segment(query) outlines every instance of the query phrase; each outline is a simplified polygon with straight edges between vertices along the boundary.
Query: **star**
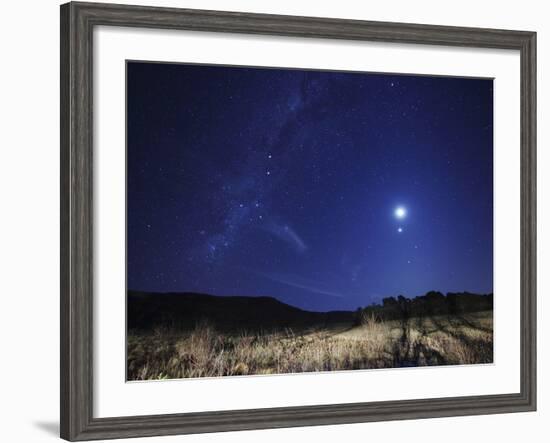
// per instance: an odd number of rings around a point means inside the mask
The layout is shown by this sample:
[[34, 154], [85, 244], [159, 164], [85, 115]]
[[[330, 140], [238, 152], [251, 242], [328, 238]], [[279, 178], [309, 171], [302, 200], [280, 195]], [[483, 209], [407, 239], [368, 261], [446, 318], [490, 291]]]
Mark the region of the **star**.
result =
[[403, 228], [402, 227], [398, 227], [397, 231], [398, 233], [402, 233], [403, 232]]

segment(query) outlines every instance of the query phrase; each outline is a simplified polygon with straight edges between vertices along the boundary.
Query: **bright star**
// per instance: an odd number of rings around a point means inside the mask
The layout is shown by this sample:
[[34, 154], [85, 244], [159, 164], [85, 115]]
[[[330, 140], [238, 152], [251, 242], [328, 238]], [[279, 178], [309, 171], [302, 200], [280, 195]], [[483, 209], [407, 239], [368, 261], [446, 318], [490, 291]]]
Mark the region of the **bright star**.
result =
[[403, 230], [400, 226], [397, 230], [398, 233], [402, 233], [403, 231]]
[[395, 218], [402, 219], [406, 217], [407, 212], [405, 208], [401, 206], [400, 206], [395, 209], [394, 214], [397, 217]]

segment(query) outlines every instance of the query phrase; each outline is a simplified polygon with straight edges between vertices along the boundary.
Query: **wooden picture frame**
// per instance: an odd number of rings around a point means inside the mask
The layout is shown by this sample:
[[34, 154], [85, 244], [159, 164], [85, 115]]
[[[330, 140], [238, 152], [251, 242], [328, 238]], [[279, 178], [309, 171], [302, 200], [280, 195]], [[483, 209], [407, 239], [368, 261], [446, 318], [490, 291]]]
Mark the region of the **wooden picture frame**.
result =
[[[504, 413], [536, 410], [536, 398], [536, 34], [531, 32], [301, 17], [88, 3], [69, 3], [61, 6], [61, 374], [61, 437], [70, 441], [274, 428], [482, 414]], [[225, 32], [372, 41], [518, 50], [521, 57], [521, 252], [521, 393], [462, 397], [358, 403], [159, 415], [98, 418], [93, 417], [93, 228], [92, 120], [93, 116], [92, 89], [92, 30], [98, 25]]]

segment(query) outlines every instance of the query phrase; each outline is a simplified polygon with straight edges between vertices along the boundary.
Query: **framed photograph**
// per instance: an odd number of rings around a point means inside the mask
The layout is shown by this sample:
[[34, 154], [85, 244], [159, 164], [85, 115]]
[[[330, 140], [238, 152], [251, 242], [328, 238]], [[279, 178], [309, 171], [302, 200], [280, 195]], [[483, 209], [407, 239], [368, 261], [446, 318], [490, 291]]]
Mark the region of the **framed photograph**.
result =
[[61, 7], [61, 437], [71, 441], [528, 411], [536, 409], [536, 216], [535, 165], [536, 34], [532, 32], [69, 2]]

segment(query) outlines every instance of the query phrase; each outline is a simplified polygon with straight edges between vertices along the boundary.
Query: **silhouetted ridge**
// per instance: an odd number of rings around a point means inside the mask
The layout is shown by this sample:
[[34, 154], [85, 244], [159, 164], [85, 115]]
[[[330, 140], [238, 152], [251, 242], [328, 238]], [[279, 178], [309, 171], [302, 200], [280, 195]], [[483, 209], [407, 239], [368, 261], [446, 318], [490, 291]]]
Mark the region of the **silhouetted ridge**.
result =
[[256, 330], [261, 329], [265, 330], [340, 322], [352, 322], [354, 314], [350, 311], [334, 311], [325, 313], [305, 311], [279, 301], [272, 297], [220, 296], [192, 293], [149, 293], [133, 291], [128, 291], [128, 329], [149, 329], [161, 326], [180, 329], [189, 329], [203, 321], [211, 323], [219, 329], [252, 329]]

